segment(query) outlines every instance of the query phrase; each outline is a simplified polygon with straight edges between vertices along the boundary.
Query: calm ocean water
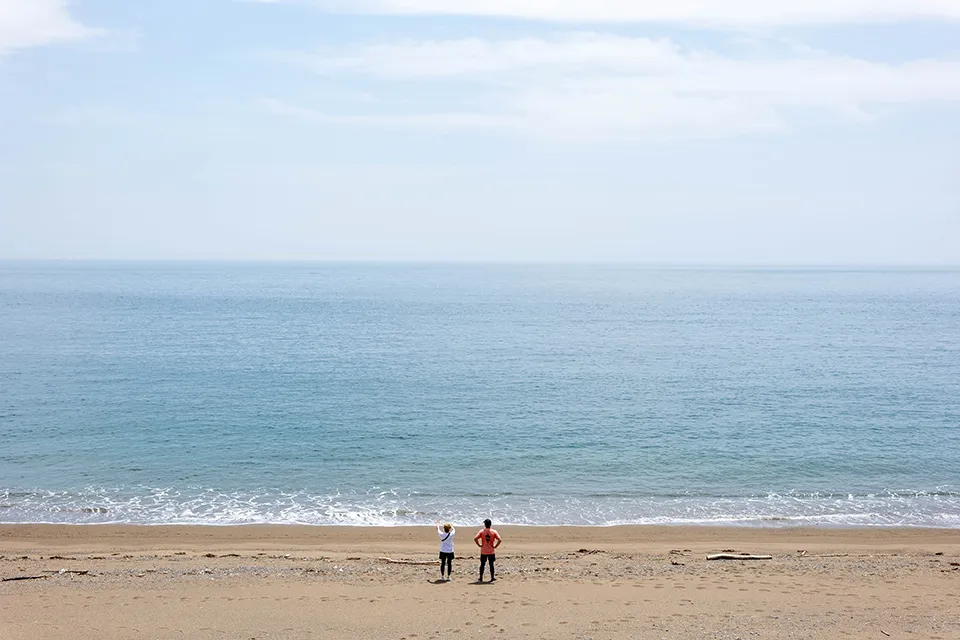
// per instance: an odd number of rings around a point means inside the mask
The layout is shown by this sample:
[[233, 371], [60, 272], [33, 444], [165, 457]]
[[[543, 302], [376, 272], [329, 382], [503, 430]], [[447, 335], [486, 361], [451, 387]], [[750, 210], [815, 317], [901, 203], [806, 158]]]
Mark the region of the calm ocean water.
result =
[[757, 525], [910, 525], [960, 528], [960, 270], [668, 269], [602, 266], [508, 266], [81, 264], [0, 264], [0, 522], [414, 524], [441, 518], [471, 524], [489, 515], [499, 523], [555, 524], [686, 523]]

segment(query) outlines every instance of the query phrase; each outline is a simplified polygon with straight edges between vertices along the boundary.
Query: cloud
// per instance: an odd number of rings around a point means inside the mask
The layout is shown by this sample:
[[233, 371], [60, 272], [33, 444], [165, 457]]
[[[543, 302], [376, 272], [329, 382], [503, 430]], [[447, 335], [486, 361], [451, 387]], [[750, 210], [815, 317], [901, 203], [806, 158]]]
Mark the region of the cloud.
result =
[[345, 53], [330, 52], [277, 54], [275, 58], [304, 66], [322, 73], [354, 72], [385, 77], [437, 77], [503, 73], [509, 71], [542, 69], [552, 67], [568, 71], [585, 66], [601, 66], [609, 70], [627, 71], [675, 63], [681, 54], [679, 48], [667, 40], [638, 39], [587, 33], [575, 33], [559, 39], [522, 38], [513, 40], [495, 41], [473, 38], [443, 41], [413, 41], [361, 47]]
[[413, 15], [458, 15], [496, 17], [569, 22], [655, 22], [734, 26], [738, 25], [836, 23], [913, 20], [960, 20], [960, 1], [953, 0], [657, 0], [255, 0], [267, 4], [286, 2], [315, 5], [330, 12]]
[[256, 102], [261, 110], [274, 115], [288, 117], [306, 122], [329, 124], [359, 125], [393, 127], [415, 127], [437, 129], [463, 129], [500, 128], [505, 124], [502, 117], [475, 113], [445, 113], [405, 114], [355, 115], [333, 114], [271, 98], [262, 98]]
[[[412, 84], [433, 83], [423, 115], [362, 115], [338, 116], [309, 109], [311, 120], [352, 124], [465, 126], [497, 128], [552, 138], [596, 139], [727, 136], [787, 129], [793, 116], [802, 110], [842, 119], [869, 117], [880, 106], [960, 101], [960, 59], [920, 60], [894, 65], [808, 51], [794, 58], [738, 58], [706, 50], [686, 50], [671, 41], [587, 33], [574, 33], [552, 39], [414, 41], [360, 47], [341, 52], [281, 54], [278, 58], [325, 75], [369, 76], [386, 92]], [[472, 104], [473, 111], [432, 115], [438, 103]]]
[[96, 36], [100, 31], [84, 26], [70, 15], [66, 0], [0, 0], [0, 55], [21, 49]]

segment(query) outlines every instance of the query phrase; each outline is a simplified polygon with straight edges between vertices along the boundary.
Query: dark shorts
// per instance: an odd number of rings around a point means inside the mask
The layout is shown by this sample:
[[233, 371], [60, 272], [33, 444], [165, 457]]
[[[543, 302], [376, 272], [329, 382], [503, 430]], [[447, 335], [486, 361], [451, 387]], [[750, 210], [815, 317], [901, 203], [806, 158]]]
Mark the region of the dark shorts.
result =
[[495, 563], [496, 558], [496, 554], [481, 554], [481, 560], [487, 559], [489, 561], [494, 561]]
[[449, 559], [449, 560], [453, 560], [455, 556], [453, 552], [440, 552], [439, 555], [440, 560]]

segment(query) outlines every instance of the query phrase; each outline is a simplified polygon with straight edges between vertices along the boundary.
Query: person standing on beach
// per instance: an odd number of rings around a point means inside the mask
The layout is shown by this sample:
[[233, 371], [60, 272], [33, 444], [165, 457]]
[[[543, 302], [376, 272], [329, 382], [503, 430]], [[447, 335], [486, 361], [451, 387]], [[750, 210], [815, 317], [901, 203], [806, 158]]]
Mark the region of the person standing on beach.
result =
[[[437, 532], [440, 539], [440, 550], [439, 554], [440, 562], [440, 581], [449, 581], [452, 570], [452, 562], [454, 558], [454, 543], [455, 529], [451, 523], [446, 523], [441, 526], [439, 520], [437, 520]], [[446, 566], [446, 578], [444, 578], [444, 572]]]
[[474, 539], [475, 544], [481, 549], [479, 577], [478, 582], [483, 583], [485, 567], [489, 562], [490, 572], [490, 582], [496, 581], [494, 565], [496, 559], [495, 552], [496, 548], [500, 546], [502, 540], [498, 532], [492, 528], [492, 522], [489, 518], [484, 521], [484, 528], [478, 532]]

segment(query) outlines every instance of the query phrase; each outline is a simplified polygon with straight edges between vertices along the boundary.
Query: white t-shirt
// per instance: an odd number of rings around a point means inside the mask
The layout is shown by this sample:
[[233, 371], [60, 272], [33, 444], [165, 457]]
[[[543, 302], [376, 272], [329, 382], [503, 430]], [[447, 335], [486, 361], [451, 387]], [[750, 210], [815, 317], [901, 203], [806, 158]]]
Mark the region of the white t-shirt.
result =
[[454, 544], [455, 528], [451, 528], [449, 533], [444, 531], [442, 527], [438, 526], [438, 535], [441, 541], [440, 546], [440, 552], [447, 553], [454, 553]]

